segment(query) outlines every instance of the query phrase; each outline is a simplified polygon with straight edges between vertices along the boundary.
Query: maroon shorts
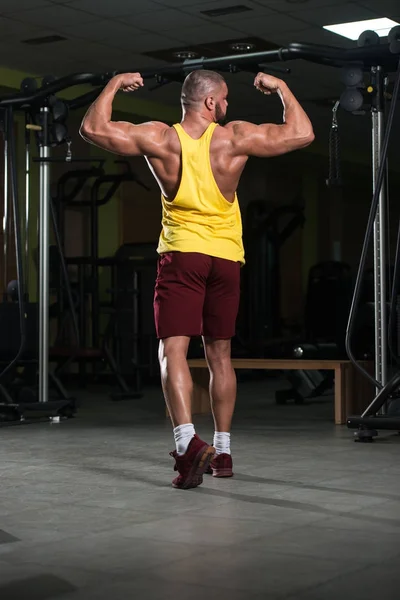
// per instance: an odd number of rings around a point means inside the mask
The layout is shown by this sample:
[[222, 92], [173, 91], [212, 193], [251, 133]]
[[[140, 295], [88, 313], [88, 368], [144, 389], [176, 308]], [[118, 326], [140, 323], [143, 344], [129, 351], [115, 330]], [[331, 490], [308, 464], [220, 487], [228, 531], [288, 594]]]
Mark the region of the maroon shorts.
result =
[[240, 296], [240, 263], [213, 257], [201, 253], [171, 252], [163, 254], [159, 258], [154, 300], [154, 312], [156, 331], [159, 339], [176, 336], [188, 336], [193, 337], [201, 335], [217, 339], [228, 339], [234, 336]]

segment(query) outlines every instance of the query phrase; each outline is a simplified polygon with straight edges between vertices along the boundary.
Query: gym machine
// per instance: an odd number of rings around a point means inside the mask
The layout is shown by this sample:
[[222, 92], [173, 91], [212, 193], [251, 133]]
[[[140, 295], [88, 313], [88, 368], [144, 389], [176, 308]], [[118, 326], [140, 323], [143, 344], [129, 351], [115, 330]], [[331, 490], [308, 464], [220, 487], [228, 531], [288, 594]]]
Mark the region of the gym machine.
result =
[[242, 275], [242, 283], [241, 316], [239, 320], [238, 335], [251, 357], [271, 357], [277, 349], [277, 341], [283, 337], [280, 309], [280, 255], [283, 245], [298, 228], [303, 226], [305, 221], [303, 203], [300, 201], [292, 205], [285, 205], [269, 211], [266, 202], [257, 200], [249, 203], [246, 213], [244, 233], [244, 244], [246, 256], [246, 263]]
[[[73, 361], [79, 364], [79, 379], [82, 386], [87, 384], [86, 364], [90, 362], [93, 366], [92, 375], [97, 379], [108, 366], [121, 391], [110, 395], [113, 400], [130, 399], [141, 397], [139, 370], [137, 354], [135, 350], [136, 339], [132, 341], [134, 359], [131, 364], [131, 372], [134, 376], [135, 389], [130, 389], [112, 350], [115, 346], [116, 322], [115, 309], [112, 302], [100, 302], [99, 281], [99, 267], [111, 269], [111, 281], [119, 261], [113, 257], [99, 257], [99, 208], [108, 203], [123, 182], [134, 182], [148, 191], [149, 189], [132, 170], [127, 161], [116, 160], [114, 164], [123, 165], [123, 171], [106, 175], [102, 165], [83, 170], [74, 170], [63, 174], [58, 182], [56, 195], [53, 199], [53, 204], [56, 209], [61, 240], [61, 248], [60, 257], [64, 252], [65, 212], [68, 207], [82, 210], [89, 214], [89, 256], [73, 256], [65, 259], [66, 266], [73, 268], [77, 280], [74, 285], [79, 334], [75, 334], [75, 343], [60, 336], [50, 351], [50, 359], [58, 362], [56, 373], [60, 375]], [[63, 281], [66, 279], [61, 271], [59, 275], [59, 296], [58, 309], [59, 323], [63, 321]], [[84, 199], [79, 195], [85, 183], [90, 185], [90, 199]], [[130, 314], [132, 322], [139, 321], [139, 312], [135, 302]], [[102, 335], [100, 323], [103, 315], [107, 316], [108, 323]], [[131, 293], [135, 299], [138, 294], [138, 289]], [[88, 342], [89, 325], [90, 323], [90, 344]], [[112, 294], [114, 299], [114, 290], [109, 290]], [[132, 274], [133, 283], [136, 277]], [[72, 188], [67, 192], [67, 186]]]
[[[119, 173], [111, 174], [102, 173], [98, 175], [91, 186], [90, 200], [83, 200], [77, 197], [77, 194], [71, 195], [71, 193], [67, 199], [63, 193], [58, 198], [57, 202], [59, 209], [59, 229], [63, 231], [64, 227], [64, 212], [66, 207], [84, 208], [89, 209], [90, 235], [90, 257], [87, 262], [91, 269], [91, 295], [92, 337], [92, 347], [99, 347], [100, 327], [100, 309], [99, 286], [99, 208], [107, 204], [116, 193], [121, 185], [125, 182], [132, 182], [149, 191], [148, 186], [144, 184], [132, 170], [130, 164], [125, 160], [115, 160], [115, 164], [123, 166], [123, 171]], [[80, 257], [72, 258], [67, 259], [68, 264], [73, 265], [84, 264]]]
[[[70, 397], [54, 373], [49, 373], [49, 379], [59, 396], [60, 400], [53, 400], [44, 405], [38, 401], [37, 379], [39, 326], [36, 303], [30, 302], [29, 295], [29, 237], [30, 207], [31, 131], [37, 131], [41, 128], [32, 122], [31, 115], [25, 114], [25, 205], [23, 231], [20, 225], [21, 221], [16, 164], [16, 152], [14, 136], [14, 115], [12, 106], [1, 111], [4, 142], [4, 176], [3, 255], [4, 294], [0, 310], [1, 333], [0, 346], [0, 423], [28, 422], [35, 419], [68, 417], [73, 416], [75, 409], [74, 399]], [[17, 279], [8, 282], [11, 222], [14, 230], [15, 254]]]
[[[386, 310], [385, 300], [386, 284], [383, 266], [385, 261], [384, 226], [384, 194], [382, 188], [389, 135], [400, 83], [400, 62], [398, 70], [398, 56], [400, 52], [400, 28], [396, 27], [390, 33], [388, 44], [378, 44], [379, 39], [374, 32], [365, 32], [360, 39], [359, 48], [346, 49], [312, 44], [296, 43], [275, 50], [209, 58], [194, 59], [150, 70], [141, 71], [143, 79], [156, 79], [157, 88], [173, 81], [181, 81], [186, 74], [192, 70], [205, 68], [234, 73], [244, 70], [255, 73], [261, 70], [286, 72], [290, 70], [274, 67], [268, 63], [300, 59], [340, 68], [357, 66], [362, 72], [369, 71], [372, 77], [373, 104], [372, 108], [374, 175], [374, 195], [367, 232], [366, 243], [375, 227], [374, 253], [376, 302], [376, 372], [372, 382], [380, 391], [374, 402], [361, 417], [362, 423], [355, 426], [366, 428], [365, 420], [368, 415], [376, 413], [400, 383], [400, 373], [387, 383], [386, 378], [386, 356], [385, 352]], [[70, 107], [80, 107], [93, 101], [107, 82], [121, 71], [99, 74], [77, 74], [57, 79], [51, 78], [38, 89], [24, 91], [16, 96], [0, 99], [0, 108], [8, 109], [10, 114], [17, 108], [28, 112], [33, 109], [40, 113], [40, 190], [39, 237], [39, 403], [48, 404], [49, 346], [49, 217], [50, 198], [49, 193], [51, 155], [50, 124], [50, 108], [56, 104], [55, 94], [78, 84], [89, 84], [98, 88], [70, 102]], [[383, 98], [385, 74], [399, 70], [388, 119], [388, 125], [383, 141]], [[350, 314], [346, 349], [350, 357], [360, 368], [351, 351], [350, 341], [358, 295], [359, 285], [364, 268], [366, 252], [363, 252]], [[53, 132], [56, 138], [64, 138], [63, 124], [54, 122]], [[22, 298], [22, 273], [19, 268], [18, 279], [19, 298]], [[24, 339], [24, 323], [21, 322], [21, 338]], [[379, 421], [383, 424], [385, 417], [380, 417]], [[356, 423], [349, 420], [349, 427]], [[352, 93], [357, 96], [355, 88]], [[19, 224], [16, 218], [17, 229]]]

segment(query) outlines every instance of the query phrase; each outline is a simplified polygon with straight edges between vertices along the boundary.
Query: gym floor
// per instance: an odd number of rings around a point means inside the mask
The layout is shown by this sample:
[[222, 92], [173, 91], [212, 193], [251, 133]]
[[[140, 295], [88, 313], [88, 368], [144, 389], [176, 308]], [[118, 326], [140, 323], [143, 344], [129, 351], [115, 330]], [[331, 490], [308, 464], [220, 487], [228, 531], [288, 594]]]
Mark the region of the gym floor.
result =
[[[232, 440], [236, 476], [230, 480], [216, 480], [207, 475], [201, 488], [183, 492], [171, 488], [173, 460], [168, 454], [173, 447], [169, 420], [165, 419], [160, 390], [149, 389], [142, 400], [114, 404], [101, 391], [81, 394], [84, 401], [76, 419], [56, 425], [40, 424], [2, 428], [0, 475], [0, 600], [91, 599], [196, 600], [271, 600], [275, 599], [334, 600], [341, 597], [356, 600], [398, 600], [400, 583], [400, 488], [399, 435], [388, 432], [369, 445], [353, 443], [350, 431], [333, 426], [333, 401], [329, 395], [306, 406], [275, 406], [272, 390], [280, 383], [272, 380], [241, 383]], [[209, 417], [196, 418], [197, 433], [210, 440], [213, 426]]]

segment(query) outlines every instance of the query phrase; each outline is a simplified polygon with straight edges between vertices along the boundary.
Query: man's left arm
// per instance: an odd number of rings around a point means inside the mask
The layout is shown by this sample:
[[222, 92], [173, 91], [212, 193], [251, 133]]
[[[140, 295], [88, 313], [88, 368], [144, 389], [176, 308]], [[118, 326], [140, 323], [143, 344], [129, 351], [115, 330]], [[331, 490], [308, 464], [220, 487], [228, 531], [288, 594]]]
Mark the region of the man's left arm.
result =
[[163, 137], [163, 133], [169, 127], [165, 124], [158, 122], [150, 122], [136, 125], [128, 122], [112, 121], [112, 106], [115, 95], [120, 90], [127, 92], [134, 91], [143, 86], [143, 80], [139, 73], [118, 75], [110, 80], [96, 100], [89, 108], [82, 122], [80, 129], [80, 135], [87, 141], [116, 154], [130, 156], [160, 156]]

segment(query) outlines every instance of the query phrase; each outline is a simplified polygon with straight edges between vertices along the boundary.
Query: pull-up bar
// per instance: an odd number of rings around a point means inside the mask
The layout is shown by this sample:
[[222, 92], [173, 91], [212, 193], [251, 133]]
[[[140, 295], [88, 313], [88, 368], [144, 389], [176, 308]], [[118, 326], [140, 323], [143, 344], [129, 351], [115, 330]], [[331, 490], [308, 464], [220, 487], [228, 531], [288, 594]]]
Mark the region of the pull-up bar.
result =
[[[379, 44], [347, 49], [307, 43], [291, 43], [286, 47], [282, 47], [274, 50], [207, 58], [192, 59], [154, 69], [132, 69], [140, 72], [144, 80], [158, 77], [181, 76], [188, 71], [202, 68], [207, 69], [221, 69], [235, 72], [239, 66], [243, 69], [258, 66], [262, 64], [302, 59], [327, 66], [338, 67], [355, 64], [367, 70], [372, 66], [379, 65], [388, 72], [396, 71], [396, 57], [391, 43]], [[43, 86], [33, 93], [28, 95], [21, 94], [14, 96], [0, 98], [0, 107], [10, 106], [24, 108], [36, 104], [50, 96], [77, 85], [88, 84], [95, 86], [104, 86], [113, 76], [126, 72], [117, 70], [112, 72], [100, 73], [77, 73], [57, 79]], [[76, 103], [76, 107], [83, 106], [85, 102], [90, 102], [95, 96], [95, 92], [90, 92], [70, 103]]]

